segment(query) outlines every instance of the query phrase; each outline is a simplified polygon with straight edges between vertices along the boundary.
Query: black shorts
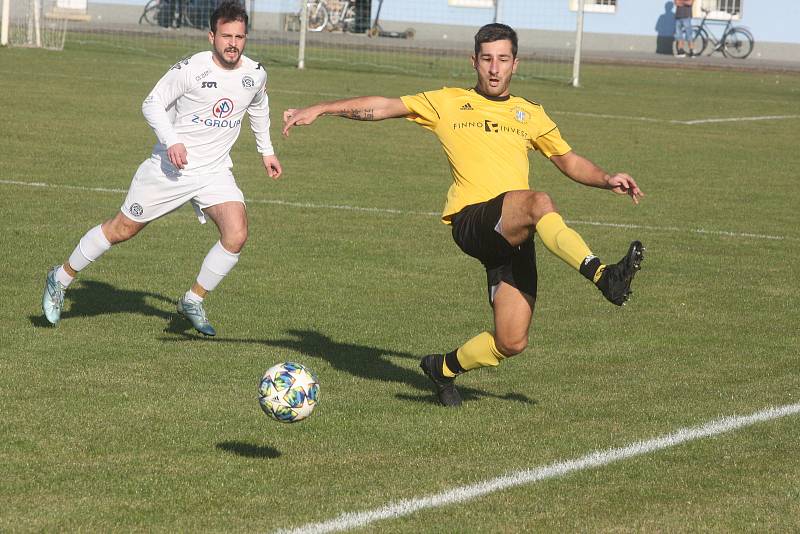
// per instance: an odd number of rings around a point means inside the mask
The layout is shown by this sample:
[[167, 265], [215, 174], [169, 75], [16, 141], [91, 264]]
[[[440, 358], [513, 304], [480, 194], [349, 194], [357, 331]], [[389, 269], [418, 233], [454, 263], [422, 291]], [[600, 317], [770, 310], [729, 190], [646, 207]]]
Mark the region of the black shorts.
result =
[[537, 290], [537, 277], [535, 251], [533, 239], [526, 240], [521, 246], [512, 246], [496, 229], [501, 217], [504, 193], [486, 202], [467, 206], [451, 218], [453, 239], [463, 252], [481, 261], [486, 269], [489, 301], [493, 302], [493, 293], [497, 285], [502, 281], [535, 299]]

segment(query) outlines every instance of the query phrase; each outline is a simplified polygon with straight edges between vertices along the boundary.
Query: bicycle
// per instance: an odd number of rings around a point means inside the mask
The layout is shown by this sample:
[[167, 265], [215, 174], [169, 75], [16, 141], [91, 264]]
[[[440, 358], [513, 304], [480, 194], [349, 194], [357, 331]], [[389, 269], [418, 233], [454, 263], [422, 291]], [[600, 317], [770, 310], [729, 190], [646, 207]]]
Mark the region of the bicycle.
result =
[[356, 17], [354, 0], [339, 0], [333, 5], [329, 5], [327, 0], [307, 0], [307, 30], [313, 32], [319, 32], [326, 29], [330, 31], [336, 30], [349, 31], [355, 24]]
[[208, 29], [210, 13], [198, 6], [192, 0], [148, 0], [139, 19], [139, 24], [146, 22], [151, 25], [173, 28], [187, 27], [201, 29]]
[[[715, 23], [708, 21], [710, 10], [703, 9], [704, 16], [700, 25], [692, 25], [692, 46], [694, 54], [698, 56], [702, 55], [710, 41], [714, 47], [709, 55], [719, 51], [726, 57], [741, 59], [747, 58], [752, 52], [755, 40], [751, 32], [742, 26], [734, 26], [732, 22], [732, 16], [729, 17], [719, 38], [713, 33], [711, 26]], [[677, 53], [677, 39], [675, 45]]]

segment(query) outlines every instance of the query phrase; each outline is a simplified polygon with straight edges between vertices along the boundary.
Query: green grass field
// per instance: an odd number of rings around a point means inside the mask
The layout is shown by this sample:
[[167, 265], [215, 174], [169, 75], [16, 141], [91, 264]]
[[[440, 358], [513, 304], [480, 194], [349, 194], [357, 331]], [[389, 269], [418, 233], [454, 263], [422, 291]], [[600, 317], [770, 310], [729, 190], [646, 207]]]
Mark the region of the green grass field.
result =
[[[483, 268], [458, 250], [438, 217], [450, 179], [444, 155], [432, 134], [404, 120], [365, 124], [328, 117], [283, 139], [279, 134], [280, 112], [322, 99], [371, 93], [397, 96], [469, 80], [270, 67], [273, 140], [286, 172], [276, 183], [265, 176], [247, 126], [234, 152], [235, 174], [248, 200], [251, 236], [237, 268], [206, 302], [219, 336], [202, 340], [174, 311], [174, 300], [188, 288], [217, 232], [186, 208], [154, 223], [137, 238], [113, 249], [72, 284], [60, 326], [45, 327], [39, 305], [46, 270], [65, 259], [86, 230], [117, 212], [136, 166], [149, 154], [154, 137], [140, 114], [140, 102], [175, 58], [72, 44], [62, 53], [0, 48], [0, 86], [8, 104], [1, 124], [2, 302], [0, 309], [0, 531], [272, 531], [326, 521], [540, 467], [622, 447], [728, 417], [800, 403], [800, 287], [796, 250], [800, 242], [796, 154], [799, 131], [800, 75], [586, 65], [581, 90], [550, 82], [519, 81], [512, 92], [542, 103], [575, 149], [607, 168], [632, 173], [648, 196], [637, 208], [624, 198], [573, 184], [537, 154], [532, 155], [532, 187], [550, 192], [565, 217], [603, 259], [616, 262], [633, 238], [644, 241], [648, 254], [630, 305], [617, 310], [575, 272], [539, 246], [539, 296], [528, 350], [496, 369], [472, 372], [459, 380], [465, 406], [455, 411], [439, 407], [417, 363], [421, 354], [452, 349], [491, 325]], [[791, 414], [646, 454], [521, 485], [465, 501], [365, 524], [362, 532], [672, 531], [800, 531], [800, 417]], [[283, 360], [297, 360], [315, 369], [322, 383], [322, 402], [310, 420], [283, 426], [261, 414], [255, 388], [262, 371]], [[686, 124], [677, 121], [756, 117], [763, 119]]]

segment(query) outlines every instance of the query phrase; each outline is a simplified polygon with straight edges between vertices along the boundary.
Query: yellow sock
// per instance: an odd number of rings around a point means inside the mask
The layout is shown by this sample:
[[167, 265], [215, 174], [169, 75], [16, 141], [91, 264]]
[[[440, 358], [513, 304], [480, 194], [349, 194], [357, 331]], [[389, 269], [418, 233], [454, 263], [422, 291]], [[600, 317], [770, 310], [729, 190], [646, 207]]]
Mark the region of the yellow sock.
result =
[[542, 217], [536, 225], [536, 231], [544, 245], [553, 253], [578, 271], [584, 259], [592, 255], [591, 251], [578, 233], [566, 226], [561, 216], [556, 212], [551, 212]]
[[[497, 366], [505, 356], [497, 350], [493, 334], [488, 332], [484, 332], [469, 340], [457, 350], [456, 355], [457, 360], [463, 371], [467, 371], [481, 367], [490, 366]], [[457, 375], [447, 367], [446, 360], [443, 369], [443, 375], [450, 377]]]

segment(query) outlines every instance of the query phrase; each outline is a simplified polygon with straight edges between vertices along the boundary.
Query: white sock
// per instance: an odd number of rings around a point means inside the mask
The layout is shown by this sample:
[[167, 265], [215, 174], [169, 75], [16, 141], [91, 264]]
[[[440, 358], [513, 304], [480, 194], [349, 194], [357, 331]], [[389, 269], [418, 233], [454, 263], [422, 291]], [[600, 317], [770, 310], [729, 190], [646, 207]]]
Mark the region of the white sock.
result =
[[190, 300], [196, 302], [203, 302], [204, 298], [194, 292], [191, 289], [186, 292], [184, 296], [184, 300]]
[[235, 254], [228, 251], [218, 241], [210, 250], [204, 260], [197, 278], [197, 283], [208, 291], [213, 291], [222, 280], [233, 268], [239, 260], [239, 253]]
[[69, 257], [68, 263], [75, 271], [79, 272], [96, 260], [112, 246], [103, 233], [100, 224], [87, 232], [81, 239], [78, 245]]
[[56, 280], [60, 282], [64, 287], [68, 287], [75, 278], [68, 274], [62, 265], [58, 267], [55, 273]]

